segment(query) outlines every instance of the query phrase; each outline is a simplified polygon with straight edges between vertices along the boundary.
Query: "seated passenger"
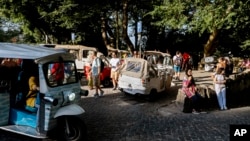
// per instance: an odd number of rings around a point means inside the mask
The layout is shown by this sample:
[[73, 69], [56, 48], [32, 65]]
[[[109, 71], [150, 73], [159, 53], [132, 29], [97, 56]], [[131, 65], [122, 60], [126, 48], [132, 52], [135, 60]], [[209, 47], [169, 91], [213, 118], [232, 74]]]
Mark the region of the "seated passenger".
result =
[[29, 91], [26, 97], [26, 110], [33, 111], [35, 111], [37, 106], [36, 105], [37, 96], [39, 92], [40, 88], [39, 90], [39, 84], [38, 75], [32, 75], [29, 79], [28, 84], [29, 82]]

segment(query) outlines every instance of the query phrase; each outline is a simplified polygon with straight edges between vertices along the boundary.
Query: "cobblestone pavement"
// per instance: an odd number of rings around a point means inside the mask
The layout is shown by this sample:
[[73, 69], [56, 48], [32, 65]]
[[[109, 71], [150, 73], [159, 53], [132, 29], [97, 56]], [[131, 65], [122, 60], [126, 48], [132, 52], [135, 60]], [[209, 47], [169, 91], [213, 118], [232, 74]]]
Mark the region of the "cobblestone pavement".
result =
[[170, 102], [174, 99], [174, 95], [169, 94], [167, 95], [161, 95], [153, 102], [149, 102], [142, 97], [125, 96], [120, 93], [116, 93], [112, 94], [108, 94], [101, 98], [96, 99], [92, 97], [83, 98], [83, 106], [86, 110], [85, 119], [88, 129], [89, 140], [94, 141], [191, 141], [225, 141], [229, 140], [229, 124], [250, 124], [250, 107], [245, 107], [232, 109], [225, 111], [211, 111], [206, 114], [195, 115], [193, 114], [185, 114], [181, 112], [182, 108]]
[[[89, 141], [229, 141], [229, 124], [250, 124], [250, 107], [233, 108], [226, 111], [220, 111], [216, 110], [210, 111], [206, 114], [201, 114], [197, 115], [191, 114], [185, 114], [181, 112], [182, 107], [173, 103], [176, 97], [177, 90], [174, 86], [166, 93], [159, 94], [155, 101], [148, 101], [147, 97], [125, 95], [118, 91], [112, 91], [111, 88], [104, 88], [105, 93], [103, 97], [95, 98], [92, 95], [94, 90], [91, 90], [89, 96], [85, 97], [83, 96], [81, 106], [87, 111], [83, 116], [88, 129], [88, 135]], [[24, 140], [32, 141], [33, 139], [20, 136], [15, 134], [11, 134], [1, 131], [0, 134], [0, 141], [5, 140], [13, 141]], [[86, 89], [86, 86], [82, 87]]]

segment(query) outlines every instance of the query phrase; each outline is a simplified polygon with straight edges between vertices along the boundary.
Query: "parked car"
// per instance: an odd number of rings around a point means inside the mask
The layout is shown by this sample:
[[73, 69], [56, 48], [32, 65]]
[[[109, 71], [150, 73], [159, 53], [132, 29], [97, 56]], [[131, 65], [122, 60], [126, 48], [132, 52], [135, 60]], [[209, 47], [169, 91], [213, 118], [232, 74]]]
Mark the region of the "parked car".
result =
[[[50, 138], [51, 135], [59, 140], [76, 141], [83, 141], [87, 139], [87, 131], [83, 119], [79, 116], [86, 112], [79, 104], [82, 96], [87, 96], [89, 91], [81, 89], [80, 84], [80, 79], [76, 67], [74, 56], [67, 52], [39, 46], [33, 46], [21, 44], [0, 43], [0, 59], [8, 58], [21, 60], [22, 63], [13, 65], [0, 64], [0, 129], [3, 130], [40, 139]], [[40, 84], [35, 84], [40, 87], [30, 96], [28, 93], [31, 89], [31, 83], [32, 85], [32, 90], [35, 83], [29, 79], [34, 75]], [[28, 98], [33, 98], [34, 104], [36, 106], [30, 106], [26, 103]], [[56, 69], [53, 74], [52, 68], [57, 64], [62, 67]], [[60, 72], [61, 80], [59, 84], [56, 79]]]
[[153, 96], [157, 93], [166, 91], [170, 86], [171, 85], [172, 77], [165, 69], [159, 69], [156, 67], [151, 63], [144, 59], [140, 58], [125, 58], [125, 63], [121, 71], [120, 70], [120, 74], [118, 82], [119, 89], [123, 92], [134, 95], [138, 94], [141, 95], [148, 95], [151, 97], [155, 97]]

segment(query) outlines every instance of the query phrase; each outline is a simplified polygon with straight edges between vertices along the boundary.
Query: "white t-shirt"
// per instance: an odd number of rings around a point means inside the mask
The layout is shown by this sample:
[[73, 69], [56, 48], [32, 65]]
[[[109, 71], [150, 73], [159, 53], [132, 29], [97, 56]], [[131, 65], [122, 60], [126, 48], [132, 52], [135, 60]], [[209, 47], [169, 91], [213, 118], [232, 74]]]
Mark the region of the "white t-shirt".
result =
[[110, 63], [111, 67], [111, 71], [116, 71], [118, 66], [119, 66], [120, 62], [120, 59], [118, 58], [111, 58]]
[[[223, 87], [224, 88], [225, 88], [225, 84], [219, 84], [215, 83], [214, 87], [215, 85], [215, 89], [216, 93], [219, 93]], [[215, 74], [215, 79], [218, 81], [224, 81], [225, 79], [225, 77], [223, 75], [219, 74]]]

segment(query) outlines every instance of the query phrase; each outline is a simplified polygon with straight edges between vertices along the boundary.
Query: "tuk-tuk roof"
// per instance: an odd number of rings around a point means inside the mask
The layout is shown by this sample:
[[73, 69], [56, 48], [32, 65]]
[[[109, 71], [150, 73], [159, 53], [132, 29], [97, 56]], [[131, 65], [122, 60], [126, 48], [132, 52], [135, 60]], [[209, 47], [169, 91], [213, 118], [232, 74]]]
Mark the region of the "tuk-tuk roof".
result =
[[55, 44], [55, 48], [71, 49], [77, 50], [80, 49], [93, 51], [97, 51], [99, 50], [95, 47], [91, 47], [80, 45], [65, 45]]
[[37, 45], [30, 45], [24, 44], [6, 43], [0, 43], [0, 57], [3, 58], [14, 58], [31, 59], [37, 59], [55, 54], [65, 53], [66, 52], [62, 50], [58, 50], [51, 48], [44, 47]]
[[114, 48], [108, 47], [108, 51], [110, 52], [114, 52], [125, 53], [129, 53], [129, 51], [125, 50], [116, 49]]
[[169, 56], [170, 58], [171, 55], [167, 53], [165, 53], [158, 51], [144, 51], [144, 54], [147, 55], [160, 55], [164, 57], [165, 56]]

